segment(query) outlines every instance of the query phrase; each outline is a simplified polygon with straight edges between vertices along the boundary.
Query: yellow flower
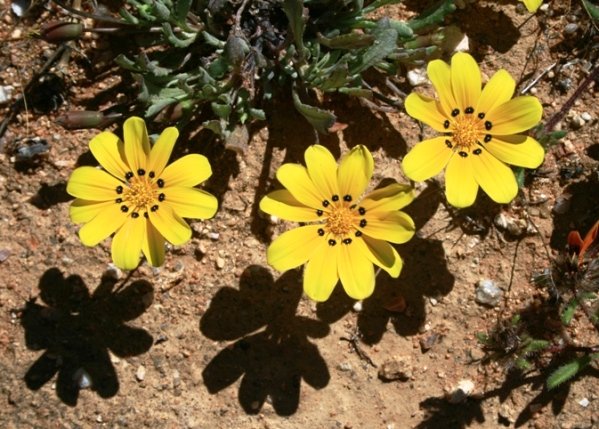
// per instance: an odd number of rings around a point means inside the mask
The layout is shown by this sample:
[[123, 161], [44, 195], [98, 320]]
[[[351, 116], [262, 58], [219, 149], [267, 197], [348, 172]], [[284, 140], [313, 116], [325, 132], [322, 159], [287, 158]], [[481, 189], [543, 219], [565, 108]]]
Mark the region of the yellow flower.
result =
[[529, 12], [534, 13], [541, 6], [542, 2], [542, 0], [522, 0]]
[[193, 186], [206, 180], [212, 173], [208, 160], [200, 154], [187, 155], [166, 166], [179, 133], [175, 127], [166, 128], [151, 148], [144, 120], [133, 116], [123, 123], [124, 143], [112, 132], [103, 132], [92, 139], [89, 145], [92, 153], [104, 170], [88, 166], [77, 168], [72, 174], [67, 185], [67, 192], [76, 198], [70, 208], [71, 219], [76, 223], [84, 223], [79, 232], [80, 239], [86, 246], [94, 246], [116, 231], [112, 241], [111, 253], [114, 264], [124, 269], [133, 269], [138, 265], [141, 251], [152, 266], [161, 266], [164, 261], [165, 239], [175, 245], [181, 245], [191, 238], [191, 229], [183, 218], [210, 218], [216, 213], [217, 201], [214, 196]]
[[372, 156], [365, 146], [356, 146], [343, 158], [338, 166], [332, 154], [323, 146], [313, 144], [305, 152], [306, 167], [299, 164], [284, 164], [277, 170], [277, 178], [286, 189], [274, 191], [263, 198], [260, 203], [261, 210], [287, 220], [312, 223], [283, 233], [267, 249], [267, 260], [276, 270], [285, 271], [306, 263], [303, 283], [305, 293], [314, 301], [324, 301], [328, 299], [339, 279], [348, 295], [355, 299], [364, 299], [373, 293], [375, 282], [374, 263], [395, 278], [399, 276], [403, 261], [390, 243], [404, 243], [413, 236], [415, 227], [411, 218], [399, 210], [414, 200], [410, 187], [395, 183], [374, 191], [361, 198], [372, 176], [374, 165]]
[[440, 60], [431, 61], [428, 66], [428, 75], [439, 96], [438, 101], [413, 92], [405, 100], [406, 111], [413, 117], [427, 124], [444, 135], [418, 143], [405, 157], [402, 164], [406, 176], [415, 181], [424, 181], [436, 175], [445, 168], [446, 195], [449, 203], [456, 207], [468, 207], [475, 201], [479, 185], [497, 203], [508, 203], [516, 196], [518, 189], [514, 173], [506, 164], [535, 169], [544, 161], [544, 150], [534, 138], [519, 134], [538, 124], [542, 115], [542, 106], [536, 98], [531, 96], [521, 96], [511, 99], [515, 89], [515, 82], [506, 70], [500, 70], [494, 74], [482, 90], [479, 67], [473, 58], [465, 53], [457, 53], [452, 57], [451, 66]]

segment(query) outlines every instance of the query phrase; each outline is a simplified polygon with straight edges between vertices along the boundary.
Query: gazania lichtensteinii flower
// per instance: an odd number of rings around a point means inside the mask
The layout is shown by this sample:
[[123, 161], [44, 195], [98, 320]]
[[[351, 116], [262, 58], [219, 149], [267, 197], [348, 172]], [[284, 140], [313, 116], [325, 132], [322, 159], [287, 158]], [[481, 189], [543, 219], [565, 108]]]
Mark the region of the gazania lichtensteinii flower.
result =
[[303, 285], [305, 293], [314, 301], [326, 301], [340, 279], [347, 294], [354, 299], [364, 299], [372, 294], [375, 284], [374, 264], [385, 270], [393, 277], [399, 277], [403, 262], [391, 243], [404, 243], [414, 235], [415, 227], [411, 218], [399, 210], [414, 200], [411, 188], [396, 183], [373, 191], [362, 197], [372, 176], [374, 164], [372, 156], [366, 147], [358, 145], [343, 157], [338, 167], [333, 155], [323, 146], [315, 145], [308, 148], [305, 153], [306, 168], [299, 164], [284, 164], [277, 170], [277, 178], [286, 189], [274, 191], [263, 198], [260, 203], [261, 210], [286, 220], [311, 223], [283, 233], [267, 249], [267, 261], [278, 271], [285, 271], [305, 264]]
[[544, 150], [536, 140], [521, 133], [538, 124], [542, 115], [542, 106], [536, 97], [522, 96], [511, 99], [515, 89], [515, 82], [506, 70], [498, 70], [481, 90], [480, 70], [474, 59], [466, 53], [457, 53], [452, 57], [451, 66], [440, 60], [431, 61], [426, 69], [439, 97], [438, 101], [413, 92], [405, 99], [405, 107], [409, 115], [427, 124], [444, 135], [420, 142], [405, 156], [402, 165], [406, 176], [415, 181], [424, 181], [434, 176], [445, 168], [446, 197], [449, 203], [456, 207], [467, 207], [474, 203], [479, 186], [497, 203], [509, 203], [517, 194], [518, 188], [514, 173], [507, 164], [529, 168], [537, 168], [544, 160]]
[[132, 269], [138, 266], [141, 252], [153, 267], [164, 263], [165, 239], [175, 245], [182, 245], [191, 238], [191, 229], [183, 218], [211, 218], [217, 210], [217, 201], [214, 196], [193, 186], [206, 180], [212, 173], [208, 160], [200, 154], [187, 155], [166, 166], [179, 133], [175, 127], [166, 128], [151, 148], [144, 120], [132, 116], [123, 125], [124, 143], [112, 132], [102, 132], [90, 141], [90, 150], [104, 170], [84, 165], [74, 170], [67, 184], [67, 192], [76, 198], [70, 208], [71, 219], [76, 223], [84, 223], [79, 232], [80, 239], [86, 246], [94, 246], [115, 232], [111, 246], [112, 259], [117, 266], [124, 269]]

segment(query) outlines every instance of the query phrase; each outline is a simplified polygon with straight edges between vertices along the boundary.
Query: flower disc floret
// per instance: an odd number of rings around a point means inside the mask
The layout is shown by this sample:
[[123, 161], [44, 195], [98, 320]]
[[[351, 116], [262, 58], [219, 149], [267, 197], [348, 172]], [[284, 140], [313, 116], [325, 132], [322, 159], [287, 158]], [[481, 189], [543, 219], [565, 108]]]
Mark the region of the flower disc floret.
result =
[[323, 146], [315, 145], [308, 148], [305, 153], [306, 168], [298, 164], [284, 164], [277, 172], [277, 177], [286, 189], [273, 191], [261, 200], [260, 207], [263, 211], [291, 221], [304, 222], [309, 224], [283, 233], [267, 249], [267, 260], [276, 270], [285, 271], [305, 264], [303, 285], [305, 293], [315, 301], [327, 301], [339, 279], [349, 296], [355, 299], [364, 299], [373, 293], [375, 282], [374, 264], [380, 267], [394, 277], [399, 277], [403, 261], [391, 243], [404, 243], [413, 236], [415, 228], [411, 218], [399, 210], [413, 200], [412, 190], [407, 186], [395, 184], [376, 190], [362, 197], [372, 176], [374, 164], [372, 156], [365, 146], [356, 146], [337, 164], [331, 153]]
[[84, 223], [78, 232], [81, 240], [86, 246], [94, 246], [115, 232], [111, 248], [113, 261], [119, 268], [132, 269], [138, 265], [142, 252], [152, 266], [160, 266], [164, 263], [165, 240], [177, 246], [186, 242], [191, 238], [191, 228], [182, 218], [208, 219], [215, 214], [217, 207], [216, 197], [194, 187], [212, 175], [210, 165], [204, 156], [195, 154], [186, 156], [167, 166], [167, 164], [178, 135], [177, 128], [166, 128], [151, 148], [144, 120], [133, 116], [123, 123], [124, 143], [112, 132], [104, 132], [94, 137], [90, 143], [90, 150], [103, 169], [86, 166], [74, 170], [67, 184], [67, 192], [76, 198], [70, 208], [71, 219], [76, 223]]
[[465, 53], [457, 53], [452, 57], [451, 66], [440, 60], [431, 61], [427, 67], [428, 74], [438, 94], [438, 100], [413, 93], [406, 98], [405, 104], [408, 114], [432, 127], [444, 135], [420, 142], [405, 157], [402, 164], [405, 175], [415, 181], [427, 180], [445, 169], [446, 196], [449, 203], [457, 207], [467, 207], [474, 203], [479, 186], [497, 203], [508, 203], [516, 196], [518, 188], [515, 176], [508, 164], [528, 168], [537, 168], [544, 160], [544, 150], [536, 140], [521, 133], [538, 124], [542, 115], [542, 107], [537, 98], [530, 96], [520, 96], [512, 99], [516, 83], [505, 70], [499, 70], [482, 89], [479, 67], [471, 56]]

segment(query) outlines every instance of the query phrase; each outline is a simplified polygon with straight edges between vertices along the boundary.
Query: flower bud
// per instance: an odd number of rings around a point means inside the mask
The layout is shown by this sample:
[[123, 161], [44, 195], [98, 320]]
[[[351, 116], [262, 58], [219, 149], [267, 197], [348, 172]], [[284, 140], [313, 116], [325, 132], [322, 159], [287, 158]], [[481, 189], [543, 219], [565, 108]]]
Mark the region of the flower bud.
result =
[[42, 25], [40, 29], [40, 37], [44, 40], [51, 43], [61, 43], [67, 41], [78, 39], [81, 35], [84, 28], [82, 24], [73, 22], [51, 21]]
[[101, 112], [95, 111], [70, 111], [61, 116], [56, 119], [57, 123], [65, 128], [70, 129], [101, 128], [105, 126], [121, 115], [119, 114], [113, 114], [105, 115]]

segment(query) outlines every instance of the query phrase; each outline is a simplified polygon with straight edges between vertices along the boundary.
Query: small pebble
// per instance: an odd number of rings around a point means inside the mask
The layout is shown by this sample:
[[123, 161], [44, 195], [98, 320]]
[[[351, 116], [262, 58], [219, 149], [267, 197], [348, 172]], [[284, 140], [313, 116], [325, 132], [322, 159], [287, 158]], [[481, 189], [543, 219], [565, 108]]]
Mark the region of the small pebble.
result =
[[570, 35], [575, 33], [578, 29], [578, 24], [574, 23], [568, 23], [564, 28], [564, 33]]
[[216, 260], [216, 266], [219, 270], [224, 268], [225, 266], [225, 260], [221, 257], [217, 257]]
[[421, 338], [419, 341], [420, 347], [421, 347], [421, 351], [424, 353], [431, 349], [438, 341], [441, 337], [441, 335], [437, 333], [434, 332], [425, 338]]
[[9, 85], [8, 85], [6, 86], [0, 86], [0, 104], [2, 104], [6, 103], [12, 99], [12, 95], [15, 88]]
[[457, 386], [452, 393], [448, 396], [448, 402], [452, 404], [458, 404], [464, 402], [470, 395], [474, 390], [474, 381], [467, 379], [463, 379], [465, 380], [460, 380]]
[[116, 280], [120, 279], [122, 275], [122, 271], [112, 263], [108, 263], [108, 267], [104, 273], [104, 276], [108, 278]]
[[581, 115], [576, 115], [570, 120], [570, 124], [573, 129], [578, 129], [582, 128], [585, 124], [586, 123], [584, 119], [583, 119]]
[[582, 398], [578, 403], [584, 408], [588, 407], [588, 406], [590, 403], [589, 399], [585, 397], [586, 398]]
[[210, 239], [215, 241], [219, 239], [220, 235], [218, 232], [210, 232], [207, 234]]
[[477, 303], [494, 307], [499, 303], [502, 295], [501, 289], [496, 285], [494, 281], [487, 279], [483, 279], [485, 280], [480, 280], [477, 284], [475, 300]]
[[464, 36], [460, 41], [455, 48], [455, 52], [467, 52], [470, 50], [469, 47], [469, 40], [468, 36], [464, 35]]
[[579, 116], [586, 122], [588, 122], [592, 120], [592, 115], [588, 112], [584, 112]]
[[81, 368], [80, 368], [73, 373], [73, 378], [76, 383], [81, 390], [90, 388], [92, 386], [92, 382], [91, 378], [89, 374], [85, 369]]
[[394, 359], [385, 362], [381, 367], [378, 372], [378, 377], [382, 380], [387, 382], [394, 381], [405, 381], [409, 380], [412, 376], [412, 369], [409, 364], [402, 359]]
[[355, 312], [361, 312], [363, 308], [363, 304], [362, 301], [357, 301], [352, 307]]
[[8, 258], [11, 254], [10, 250], [6, 249], [1, 249], [0, 252], [0, 263], [3, 262], [8, 259]]
[[411, 86], [419, 86], [427, 83], [428, 81], [426, 70], [422, 68], [417, 68], [419, 69], [413, 69], [407, 72], [407, 78]]
[[146, 371], [145, 367], [142, 365], [140, 365], [137, 370], [135, 375], [136, 379], [140, 382], [144, 380], [145, 379]]
[[354, 369], [353, 368], [350, 363], [346, 362], [342, 362], [336, 367], [341, 371], [346, 372], [350, 372]]

